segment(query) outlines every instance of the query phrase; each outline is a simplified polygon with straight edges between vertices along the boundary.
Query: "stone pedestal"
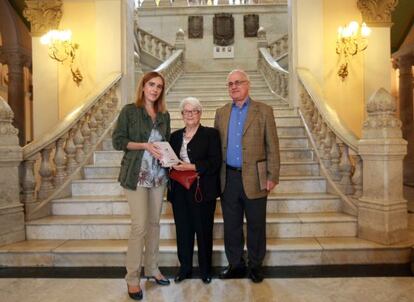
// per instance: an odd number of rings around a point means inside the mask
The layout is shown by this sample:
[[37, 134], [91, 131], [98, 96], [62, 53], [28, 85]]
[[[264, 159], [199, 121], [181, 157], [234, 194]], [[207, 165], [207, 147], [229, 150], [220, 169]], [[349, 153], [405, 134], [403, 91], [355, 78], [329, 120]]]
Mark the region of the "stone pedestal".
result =
[[359, 199], [358, 220], [358, 237], [383, 244], [391, 244], [405, 240], [407, 236], [407, 203], [403, 196], [403, 176], [402, 172], [403, 160], [406, 153], [406, 141], [402, 139], [401, 126], [400, 120], [396, 118], [396, 105], [390, 94], [381, 88], [371, 97], [367, 105], [368, 118], [364, 122], [362, 134], [362, 138], [359, 142], [359, 153], [363, 160], [363, 196]]
[[0, 96], [0, 184], [0, 245], [20, 241], [25, 239], [25, 230], [23, 205], [20, 202], [19, 192], [20, 192], [18, 168], [22, 159], [22, 149], [19, 145], [18, 132], [16, 128], [12, 126], [13, 113], [8, 104]]

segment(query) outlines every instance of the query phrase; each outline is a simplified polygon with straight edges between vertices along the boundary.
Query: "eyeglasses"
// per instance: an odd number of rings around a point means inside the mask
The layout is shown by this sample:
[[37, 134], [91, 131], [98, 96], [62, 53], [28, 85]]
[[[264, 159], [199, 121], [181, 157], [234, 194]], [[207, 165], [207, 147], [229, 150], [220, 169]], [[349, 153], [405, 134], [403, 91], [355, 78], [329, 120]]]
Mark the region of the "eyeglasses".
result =
[[227, 87], [230, 88], [234, 86], [239, 87], [244, 83], [248, 81], [244, 80], [240, 80], [242, 81], [237, 80], [234, 82], [229, 82], [227, 83]]
[[200, 113], [200, 110], [183, 110], [181, 113], [184, 115], [188, 116], [189, 115], [195, 115]]

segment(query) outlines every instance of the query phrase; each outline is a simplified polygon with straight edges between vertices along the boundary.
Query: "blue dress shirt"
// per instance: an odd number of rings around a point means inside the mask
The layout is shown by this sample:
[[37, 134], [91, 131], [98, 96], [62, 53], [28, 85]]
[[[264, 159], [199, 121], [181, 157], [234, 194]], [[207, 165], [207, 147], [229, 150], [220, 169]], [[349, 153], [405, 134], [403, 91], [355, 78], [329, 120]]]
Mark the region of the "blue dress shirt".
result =
[[241, 108], [237, 107], [233, 102], [232, 106], [228, 128], [227, 154], [226, 155], [226, 164], [233, 167], [240, 168], [242, 167], [243, 160], [242, 155], [242, 139], [243, 131], [247, 115], [248, 110], [250, 103], [250, 98], [248, 98]]

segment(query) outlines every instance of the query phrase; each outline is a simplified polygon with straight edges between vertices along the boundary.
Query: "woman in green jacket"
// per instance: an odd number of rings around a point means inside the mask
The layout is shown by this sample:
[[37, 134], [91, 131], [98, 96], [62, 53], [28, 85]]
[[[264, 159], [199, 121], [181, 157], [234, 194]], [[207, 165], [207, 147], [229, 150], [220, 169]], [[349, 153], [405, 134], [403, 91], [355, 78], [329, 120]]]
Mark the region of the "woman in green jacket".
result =
[[154, 71], [144, 74], [138, 84], [136, 102], [126, 105], [121, 111], [112, 138], [114, 149], [125, 151], [121, 163], [121, 168], [118, 180], [125, 191], [130, 210], [131, 220], [131, 227], [126, 260], [126, 267], [127, 273], [125, 278], [127, 283], [129, 296], [135, 300], [142, 300], [143, 294], [140, 285], [140, 278], [142, 254], [145, 246], [144, 264], [145, 274], [148, 278], [153, 278], [158, 285], [169, 285], [170, 281], [162, 275], [158, 268], [158, 258], [160, 227], [159, 223], [164, 193], [168, 178], [166, 169], [161, 167], [158, 160], [161, 155], [154, 142], [161, 141], [168, 141], [170, 136], [170, 117], [167, 111], [164, 97], [165, 81], [160, 73]]

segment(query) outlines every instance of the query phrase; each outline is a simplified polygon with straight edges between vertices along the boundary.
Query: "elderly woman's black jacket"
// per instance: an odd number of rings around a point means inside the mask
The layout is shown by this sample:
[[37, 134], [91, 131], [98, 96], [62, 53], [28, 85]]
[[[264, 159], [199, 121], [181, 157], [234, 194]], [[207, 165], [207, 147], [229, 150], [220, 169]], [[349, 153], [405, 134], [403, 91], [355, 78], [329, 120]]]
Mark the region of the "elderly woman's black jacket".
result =
[[[191, 163], [195, 164], [196, 169], [200, 176], [200, 186], [204, 202], [205, 201], [215, 200], [219, 196], [220, 192], [219, 174], [222, 161], [220, 139], [218, 131], [213, 128], [200, 125], [197, 131], [187, 146], [187, 152]], [[180, 150], [182, 145], [184, 128], [171, 133], [170, 143], [175, 153], [179, 157]], [[171, 194], [176, 187], [181, 185], [173, 180], [170, 180], [170, 186], [168, 192], [167, 198], [171, 201], [173, 194]], [[190, 189], [194, 193], [198, 181], [195, 181]]]

